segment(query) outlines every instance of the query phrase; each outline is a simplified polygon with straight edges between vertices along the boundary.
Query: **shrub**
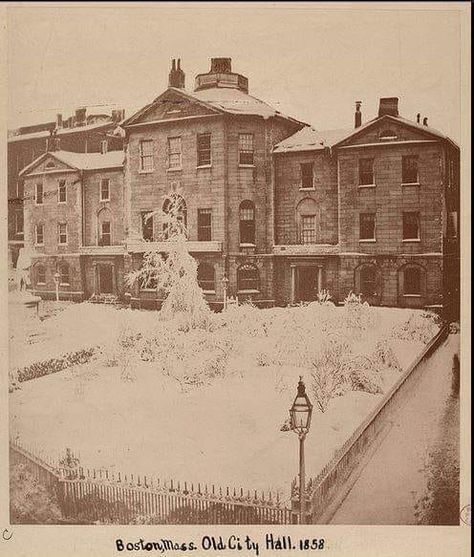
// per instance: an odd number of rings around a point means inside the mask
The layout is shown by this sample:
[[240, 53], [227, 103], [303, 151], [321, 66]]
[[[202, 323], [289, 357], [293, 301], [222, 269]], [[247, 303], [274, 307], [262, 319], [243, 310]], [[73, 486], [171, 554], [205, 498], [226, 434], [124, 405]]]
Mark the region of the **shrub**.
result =
[[441, 323], [439, 316], [433, 313], [425, 311], [413, 311], [407, 320], [392, 329], [392, 337], [401, 340], [420, 341], [427, 345], [439, 330]]

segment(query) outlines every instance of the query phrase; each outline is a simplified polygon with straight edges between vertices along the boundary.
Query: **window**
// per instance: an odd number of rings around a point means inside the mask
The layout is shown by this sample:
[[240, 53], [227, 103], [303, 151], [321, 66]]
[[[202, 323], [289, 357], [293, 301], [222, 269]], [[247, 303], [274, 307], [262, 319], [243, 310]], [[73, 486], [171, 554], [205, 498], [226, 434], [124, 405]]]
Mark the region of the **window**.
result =
[[374, 185], [373, 162], [373, 158], [365, 158], [363, 159], [359, 159], [359, 185]]
[[153, 215], [150, 211], [142, 211], [141, 214], [142, 232], [142, 236], [144, 240], [149, 241], [153, 241], [154, 224], [154, 220]]
[[105, 139], [101, 141], [101, 152], [102, 154], [106, 154], [108, 151], [108, 141], [109, 140]]
[[149, 172], [153, 171], [153, 140], [142, 140], [140, 143], [140, 171]]
[[61, 203], [65, 203], [66, 201], [66, 181], [64, 180], [60, 180], [58, 186], [58, 202]]
[[301, 243], [306, 244], [316, 243], [316, 219], [315, 215], [303, 215], [301, 218]]
[[360, 240], [375, 240], [375, 213], [361, 213], [359, 223], [360, 228], [359, 237]]
[[109, 221], [102, 221], [100, 227], [100, 244], [98, 245], [107, 246], [111, 245], [111, 222]]
[[60, 281], [60, 285], [69, 286], [70, 282], [70, 280], [69, 267], [65, 264], [64, 264], [59, 267]]
[[44, 243], [44, 225], [42, 224], [37, 224], [35, 227], [35, 243], [38, 245], [43, 245]]
[[359, 271], [360, 275], [360, 293], [365, 296], [368, 297], [376, 296], [378, 293], [378, 271], [375, 265], [368, 264], [361, 267]]
[[211, 133], [206, 133], [204, 134], [198, 134], [197, 139], [197, 166], [207, 166], [211, 165]]
[[110, 200], [110, 180], [108, 179], [102, 179], [100, 182], [100, 201], [106, 201]]
[[39, 204], [43, 204], [43, 184], [41, 183], [37, 183], [35, 187], [35, 203], [39, 205]]
[[296, 226], [297, 234], [296, 243], [308, 244], [313, 243], [317, 243], [317, 223], [316, 219], [317, 211], [317, 204], [315, 200], [311, 198], [306, 198], [300, 201], [296, 209]]
[[414, 183], [418, 183], [418, 155], [410, 155], [408, 156], [402, 156], [402, 183], [407, 184]]
[[253, 265], [245, 265], [237, 268], [237, 286], [239, 291], [259, 290], [259, 280], [258, 269]]
[[58, 243], [61, 244], [67, 244], [67, 224], [65, 223], [59, 223], [58, 226]]
[[176, 137], [172, 138], [168, 138], [168, 169], [181, 169], [182, 165], [181, 139], [182, 137]]
[[197, 273], [198, 284], [203, 291], [211, 292], [215, 292], [215, 271], [213, 266], [209, 264], [205, 263], [201, 263], [198, 268]]
[[301, 181], [301, 189], [313, 189], [314, 185], [313, 180], [313, 170], [314, 166], [313, 163], [300, 163]]
[[380, 140], [395, 140], [397, 139], [397, 135], [394, 130], [388, 129], [386, 129], [382, 131], [379, 136]]
[[255, 244], [255, 214], [254, 203], [249, 200], [245, 200], [240, 204], [239, 213], [239, 224], [240, 240], [240, 244]]
[[403, 240], [419, 240], [420, 238], [419, 212], [403, 212]]
[[239, 165], [254, 165], [254, 134], [243, 133], [239, 135]]
[[407, 266], [404, 270], [403, 275], [403, 279], [404, 289], [403, 291], [404, 295], [421, 296], [421, 289], [422, 277], [421, 268], [417, 266]]
[[24, 229], [24, 218], [23, 211], [19, 211], [15, 213], [15, 234], [19, 235], [23, 235]]
[[46, 271], [44, 266], [42, 265], [37, 265], [35, 270], [36, 284], [38, 285], [42, 285], [46, 284]]
[[211, 232], [212, 210], [210, 209], [198, 209], [198, 241], [211, 241]]

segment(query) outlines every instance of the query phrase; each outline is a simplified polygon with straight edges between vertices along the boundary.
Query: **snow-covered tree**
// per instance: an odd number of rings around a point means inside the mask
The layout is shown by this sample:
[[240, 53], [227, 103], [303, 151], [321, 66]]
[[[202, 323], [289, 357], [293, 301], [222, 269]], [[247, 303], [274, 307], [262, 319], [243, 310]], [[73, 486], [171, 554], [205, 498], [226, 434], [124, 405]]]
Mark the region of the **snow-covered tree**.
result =
[[[174, 193], [167, 197], [161, 213], [163, 220], [163, 239], [166, 243], [166, 253], [152, 247], [144, 253], [142, 267], [129, 273], [126, 277], [126, 283], [130, 286], [138, 281], [142, 287], [155, 288], [157, 292], [163, 292], [166, 297], [162, 305], [161, 314], [164, 318], [176, 318], [182, 321], [185, 329], [195, 328], [204, 325], [209, 320], [210, 310], [204, 297], [203, 292], [198, 283], [197, 272], [198, 265], [195, 259], [189, 254], [186, 243], [187, 239], [187, 233], [184, 215], [185, 208], [183, 199], [178, 194]], [[155, 213], [151, 212], [147, 218], [152, 218]]]

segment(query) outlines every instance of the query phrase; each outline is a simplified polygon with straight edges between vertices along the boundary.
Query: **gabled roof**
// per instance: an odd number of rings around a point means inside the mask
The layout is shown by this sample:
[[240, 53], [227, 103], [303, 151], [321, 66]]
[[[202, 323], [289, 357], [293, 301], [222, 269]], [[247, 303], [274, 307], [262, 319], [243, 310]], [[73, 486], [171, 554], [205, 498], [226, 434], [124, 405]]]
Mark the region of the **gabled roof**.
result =
[[266, 103], [240, 90], [231, 88], [213, 88], [190, 92], [183, 89], [170, 87], [150, 103], [122, 123], [124, 127], [135, 123], [156, 106], [162, 100], [163, 96], [170, 92], [174, 92], [191, 102], [197, 103], [214, 113], [221, 114], [247, 115], [260, 116], [266, 118], [278, 116], [306, 126], [306, 124], [281, 113]]
[[74, 169], [81, 170], [92, 170], [122, 168], [124, 161], [124, 151], [110, 151], [105, 154], [97, 153], [78, 153], [66, 151], [53, 151], [44, 153], [19, 172], [20, 177], [26, 175], [45, 159], [49, 157], [54, 157], [59, 161]]
[[319, 131], [310, 126], [306, 126], [291, 136], [276, 144], [273, 150], [274, 153], [285, 152], [295, 152], [312, 150], [322, 150], [328, 147], [332, 147], [333, 144], [339, 141], [350, 133], [350, 129], [340, 129]]
[[342, 145], [363, 133], [368, 129], [377, 124], [386, 120], [406, 126], [417, 130], [430, 137], [447, 141], [452, 144], [455, 148], [459, 148], [457, 144], [447, 136], [438, 130], [409, 120], [399, 116], [384, 115], [371, 120], [357, 128], [318, 131], [312, 127], [306, 127], [280, 142], [276, 144], [273, 150], [274, 153], [288, 152], [309, 151], [320, 150], [326, 147], [337, 147]]

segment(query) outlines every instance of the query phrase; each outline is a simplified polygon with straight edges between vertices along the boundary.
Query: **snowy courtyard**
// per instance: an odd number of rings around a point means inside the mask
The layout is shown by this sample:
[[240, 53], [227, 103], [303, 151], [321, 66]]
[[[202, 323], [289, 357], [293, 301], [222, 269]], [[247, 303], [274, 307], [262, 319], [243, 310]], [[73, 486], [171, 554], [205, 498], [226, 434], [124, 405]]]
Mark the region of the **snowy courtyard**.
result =
[[302, 375], [315, 410], [306, 445], [307, 478], [315, 476], [368, 414], [439, 329], [435, 317], [422, 311], [370, 307], [355, 300], [339, 308], [328, 302], [315, 302], [306, 306], [260, 310], [250, 306], [230, 307], [222, 314], [210, 314], [200, 327], [188, 329], [179, 318], [165, 321], [160, 313], [125, 309], [102, 305], [41, 303], [44, 319], [10, 319], [10, 367], [12, 377], [18, 369], [75, 351], [96, 348], [88, 363], [69, 366], [61, 371], [17, 384], [10, 397], [11, 431], [14, 436], [56, 458], [69, 448], [79, 455], [82, 466], [137, 475], [153, 475], [159, 478], [277, 492], [288, 499], [291, 479], [297, 475], [298, 439], [285, 425], [295, 395], [298, 378]]

